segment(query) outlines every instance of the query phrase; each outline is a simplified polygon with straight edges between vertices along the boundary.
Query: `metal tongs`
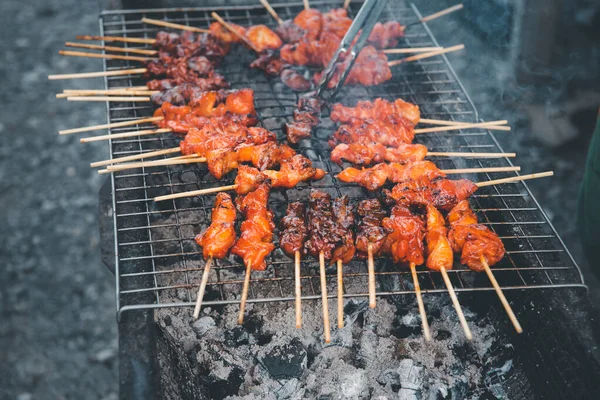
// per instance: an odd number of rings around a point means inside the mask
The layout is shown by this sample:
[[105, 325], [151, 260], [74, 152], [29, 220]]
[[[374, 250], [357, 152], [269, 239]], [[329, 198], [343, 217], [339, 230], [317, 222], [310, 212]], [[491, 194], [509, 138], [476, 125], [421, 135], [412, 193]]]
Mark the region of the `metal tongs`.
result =
[[[327, 100], [333, 99], [343, 85], [354, 63], [356, 58], [366, 43], [371, 31], [376, 23], [385, 5], [386, 0], [366, 0], [363, 4], [357, 15], [341, 42], [336, 52], [323, 72], [317, 89], [316, 94], [324, 98], [324, 91], [333, 77], [336, 70], [336, 66], [342, 54], [346, 55], [345, 61], [348, 60], [339, 81], [327, 96]], [[360, 31], [360, 36], [353, 46], [352, 43]]]

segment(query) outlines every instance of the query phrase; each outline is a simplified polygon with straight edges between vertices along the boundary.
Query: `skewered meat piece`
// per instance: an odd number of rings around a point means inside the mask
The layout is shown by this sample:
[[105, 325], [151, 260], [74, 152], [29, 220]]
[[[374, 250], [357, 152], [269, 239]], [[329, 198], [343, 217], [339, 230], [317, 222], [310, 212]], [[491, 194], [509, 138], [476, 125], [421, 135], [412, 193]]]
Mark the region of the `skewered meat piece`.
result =
[[448, 237], [451, 245], [454, 252], [461, 254], [460, 262], [474, 271], [479, 272], [483, 271], [484, 267], [481, 260], [482, 255], [490, 266], [495, 264], [503, 258], [505, 253], [505, 249], [501, 240], [496, 233], [492, 231], [486, 226], [477, 223], [477, 219], [469, 204], [468, 200], [463, 200], [452, 209], [447, 217], [451, 227]]
[[443, 267], [447, 270], [452, 269], [453, 263], [453, 254], [451, 246], [448, 239], [448, 230], [446, 226], [444, 218], [440, 212], [432, 205], [428, 203], [427, 208], [427, 231], [426, 235], [427, 249], [428, 254], [426, 264], [427, 268], [436, 271], [440, 271]]
[[308, 8], [310, 9], [305, 9], [300, 12], [296, 16], [293, 20], [294, 25], [298, 26], [306, 32], [306, 35], [309, 40], [316, 40], [319, 36], [321, 32], [322, 22], [323, 24], [321, 11], [313, 8]]
[[378, 199], [368, 199], [360, 202], [357, 209], [357, 214], [361, 217], [357, 226], [356, 233], [356, 245], [357, 255], [362, 258], [366, 258], [368, 254], [368, 248], [370, 245], [374, 256], [379, 254], [386, 239], [387, 233], [382, 224], [383, 220], [386, 216], [386, 212]]
[[383, 49], [396, 47], [398, 44], [398, 39], [404, 36], [405, 27], [396, 21], [390, 21], [383, 23], [377, 22], [370, 33], [367, 42], [378, 49]]
[[407, 164], [393, 163], [388, 164], [382, 163], [370, 168], [359, 169], [351, 167], [347, 168], [337, 175], [337, 178], [344, 182], [351, 183], [357, 183], [371, 191], [380, 188], [388, 181], [396, 183], [425, 179], [432, 180], [445, 177], [446, 175], [438, 169], [436, 165], [430, 161], [421, 161]]
[[279, 76], [284, 84], [295, 91], [306, 91], [310, 89], [312, 85], [311, 82], [298, 72], [294, 70], [291, 66], [279, 57], [279, 52], [266, 50], [262, 52], [257, 59], [250, 64], [250, 67], [260, 69], [264, 71], [267, 76]]
[[352, 207], [349, 203], [349, 197], [346, 195], [335, 199], [334, 198], [332, 206], [335, 221], [339, 228], [341, 228], [343, 233], [343, 243], [333, 251], [332, 257], [332, 261], [341, 260], [343, 264], [349, 263], [355, 255], [356, 249], [354, 241], [353, 229], [355, 217]]
[[401, 116], [395, 115], [389, 115], [377, 120], [368, 120], [354, 119], [340, 126], [329, 141], [330, 146], [334, 146], [340, 143], [369, 143], [374, 142], [390, 147], [400, 147], [404, 144], [411, 143], [414, 139], [414, 127], [411, 122]]
[[271, 179], [272, 188], [278, 187], [291, 188], [295, 187], [298, 183], [309, 180], [319, 180], [323, 178], [325, 174], [324, 170], [316, 168], [313, 168], [312, 163], [309, 159], [300, 154], [296, 154], [295, 156], [281, 162], [280, 171], [268, 170], [262, 172]]
[[[388, 64], [388, 59], [386, 54], [378, 50], [372, 46], [365, 46], [357, 56], [354, 63], [347, 76], [344, 85], [352, 85], [375, 86], [392, 79], [392, 72]], [[327, 87], [332, 88], [338, 85], [344, 70], [346, 70], [348, 61], [344, 61], [336, 64], [333, 76], [328, 82]], [[313, 80], [317, 84], [320, 80], [323, 72], [319, 72], [314, 75]], [[333, 57], [332, 53], [329, 58]]]
[[308, 239], [305, 244], [305, 252], [317, 258], [322, 251], [326, 260], [332, 260], [333, 252], [336, 248], [344, 243], [345, 235], [344, 231], [338, 225], [335, 220], [331, 203], [331, 196], [323, 191], [312, 190], [309, 201], [309, 206], [307, 214], [308, 228]]
[[281, 71], [280, 77], [283, 83], [288, 87], [296, 91], [304, 92], [310, 90], [312, 86], [311, 82], [298, 72], [292, 68], [288, 68]]
[[280, 58], [291, 65], [324, 67], [327, 66], [339, 46], [341, 39], [331, 32], [323, 32], [318, 40], [312, 40], [306, 36], [296, 43], [283, 45], [280, 50]]
[[[284, 43], [295, 43], [304, 37], [307, 33], [303, 28], [298, 25], [292, 20], [287, 20], [275, 27], [275, 31]], [[319, 11], [312, 9], [308, 9], [310, 10]]]
[[442, 210], [450, 210], [459, 202], [468, 198], [477, 189], [477, 185], [470, 181], [465, 179], [456, 180], [444, 179], [437, 179], [433, 181], [423, 178], [423, 179], [408, 181], [397, 184], [391, 191], [384, 190], [386, 196], [395, 201], [406, 206], [415, 205], [425, 206], [429, 203]]
[[326, 33], [330, 33], [334, 35], [340, 39], [342, 39], [348, 30], [352, 23], [352, 19], [349, 18], [347, 14], [347, 10], [343, 8], [339, 8], [335, 9], [332, 9], [329, 11], [322, 14], [322, 20], [323, 18], [322, 26], [321, 37]]
[[408, 207], [400, 204], [393, 206], [390, 217], [384, 219], [382, 223], [383, 227], [389, 232], [387, 236], [384, 248], [385, 252], [391, 255], [395, 263], [413, 263], [416, 265], [420, 265], [424, 263], [424, 248], [423, 241], [425, 234], [425, 222], [421, 216], [413, 213]]
[[376, 142], [368, 142], [368, 139], [361, 139], [358, 143], [341, 143], [335, 146], [331, 153], [330, 159], [334, 162], [340, 164], [344, 161], [357, 165], [368, 165], [384, 161], [403, 163], [422, 161], [426, 157], [428, 149], [424, 145], [418, 144], [410, 144], [404, 143], [400, 144], [398, 148], [388, 147]]
[[241, 225], [241, 233], [239, 238], [231, 250], [232, 254], [240, 256], [243, 260], [246, 267], [250, 266], [254, 270], [266, 270], [266, 265], [265, 258], [276, 248], [272, 242], [274, 226], [273, 219], [273, 212], [267, 208], [267, 204], [270, 190], [268, 183], [263, 183], [259, 187], [242, 198], [238, 198], [237, 202], [238, 208], [245, 215], [245, 219]]
[[288, 205], [285, 216], [282, 220], [282, 227], [279, 244], [284, 253], [293, 259], [296, 252], [301, 252], [304, 247], [304, 242], [306, 241], [308, 229], [306, 225], [305, 208], [303, 204], [299, 202], [293, 202]]
[[259, 52], [269, 49], [273, 50], [278, 49], [283, 45], [281, 38], [273, 31], [265, 25], [255, 25], [248, 28], [245, 35], [249, 42], [253, 44]]
[[195, 239], [198, 245], [203, 248], [203, 255], [205, 259], [210, 257], [219, 258], [224, 258], [236, 240], [235, 224], [236, 214], [236, 210], [230, 195], [225, 193], [218, 193], [215, 200], [215, 204], [212, 211], [212, 221], [210, 226], [201, 234], [197, 235]]
[[224, 77], [216, 73], [214, 73], [207, 77], [198, 77], [191, 73], [187, 73], [178, 75], [174, 78], [156, 79], [150, 80], [146, 83], [149, 90], [165, 90], [184, 83], [189, 83], [195, 85], [201, 90], [216, 90], [229, 87], [229, 84]]
[[379, 98], [372, 101], [359, 101], [355, 107], [347, 107], [340, 104], [334, 104], [332, 107], [331, 116], [332, 122], [349, 123], [354, 119], [371, 120], [381, 120], [391, 115], [400, 116], [406, 118], [415, 126], [420, 120], [420, 111], [418, 106], [407, 102], [401, 99], [397, 99], [392, 102]]
[[257, 189], [257, 188], [268, 180], [268, 177], [263, 173], [257, 169], [249, 166], [244, 165], [240, 165], [238, 168], [237, 175], [234, 182], [236, 186], [236, 193], [239, 195], [244, 195], [249, 193]]
[[[212, 22], [209, 28], [211, 35], [218, 39], [220, 41], [224, 43], [239, 43], [243, 40], [228, 29], [218, 22]], [[230, 26], [242, 36], [245, 36], [246, 32], [246, 28], [232, 23], [229, 23]]]
[[297, 144], [300, 140], [308, 138], [311, 136], [312, 128], [319, 124], [319, 119], [324, 102], [323, 100], [311, 93], [306, 96], [300, 97], [297, 107], [293, 114], [294, 121], [285, 124], [285, 130], [288, 141], [293, 144]]

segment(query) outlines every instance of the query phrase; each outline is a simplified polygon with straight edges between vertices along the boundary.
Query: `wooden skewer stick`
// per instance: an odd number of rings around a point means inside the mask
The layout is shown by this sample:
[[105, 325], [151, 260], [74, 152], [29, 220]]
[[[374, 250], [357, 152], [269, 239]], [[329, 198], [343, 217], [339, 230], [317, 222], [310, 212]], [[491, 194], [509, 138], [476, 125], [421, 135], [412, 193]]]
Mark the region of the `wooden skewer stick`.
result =
[[151, 161], [143, 163], [131, 163], [112, 165], [107, 166], [107, 170], [111, 172], [123, 171], [124, 170], [140, 168], [162, 166], [175, 165], [192, 164], [202, 162], [206, 162], [206, 159], [202, 157], [198, 157], [194, 155], [188, 156], [181, 156], [186, 158], [167, 159]]
[[122, 96], [68, 96], [67, 101], [93, 102], [99, 102], [97, 101], [108, 102], [148, 102], [151, 100], [150, 97], [123, 96]]
[[344, 293], [343, 284], [343, 264], [341, 259], [337, 261], [337, 292], [338, 308], [337, 312], [338, 328], [340, 329], [344, 327], [344, 308], [343, 291]]
[[112, 96], [149, 96], [155, 93], [152, 91], [128, 91], [124, 90], [120, 91], [105, 91], [105, 93], [101, 93], [101, 91], [94, 91], [84, 91], [76, 93], [60, 93], [56, 94], [56, 98], [71, 98], [76, 97], [95, 96], [99, 95]]
[[440, 11], [425, 17], [421, 19], [421, 22], [428, 22], [448, 14], [459, 10], [463, 8], [464, 7], [462, 3], [456, 5]]
[[453, 287], [447, 272], [445, 268], [441, 267], [440, 271], [444, 280], [450, 296], [458, 316], [463, 329], [467, 340], [472, 340], [472, 334], [469, 327], [467, 322], [464, 316], [464, 314]]
[[105, 129], [115, 128], [140, 124], [151, 122], [156, 122], [160, 121], [165, 118], [161, 116], [159, 117], [151, 117], [128, 121], [113, 123], [98, 125], [91, 126], [87, 127], [77, 128], [59, 131], [60, 135], [84, 132]]
[[61, 74], [49, 75], [47, 79], [51, 80], [73, 79], [88, 78], [105, 77], [116, 76], [128, 75], [139, 74], [143, 74], [147, 72], [147, 68], [137, 68], [133, 69], [117, 70], [109, 71], [91, 72], [85, 73]]
[[488, 122], [478, 123], [458, 125], [446, 126], [441, 126], [428, 128], [414, 129], [415, 134], [418, 134], [434, 132], [439, 132], [456, 130], [478, 128], [484, 128], [498, 130], [506, 131], [510, 131], [512, 129], [508, 126], [498, 126], [498, 121], [492, 121]]
[[372, 250], [372, 246], [373, 245], [369, 244], [367, 249], [368, 255], [368, 260], [367, 264], [368, 268], [368, 280], [369, 302], [369, 308], [376, 308], [376, 290], [375, 275], [373, 254]]
[[494, 185], [498, 184], [509, 183], [539, 178], [552, 176], [554, 175], [553, 171], [549, 171], [545, 172], [537, 173], [527, 175], [523, 175], [506, 178], [499, 179], [476, 183], [477, 187], [482, 187]]
[[383, 50], [383, 53], [388, 54], [401, 54], [422, 53], [437, 51], [443, 49], [443, 47], [423, 47], [419, 48], [407, 48], [391, 49], [387, 49]]
[[513, 311], [504, 294], [493, 273], [492, 272], [486, 259], [482, 254], [480, 257], [481, 262], [487, 275], [493, 286], [515, 329], [517, 333], [522, 333], [523, 330]]
[[212, 255], [206, 263], [204, 269], [202, 277], [201, 284], [198, 291], [196, 303], [195, 308], [193, 314], [193, 319], [196, 320], [198, 319], [200, 312], [205, 291], [209, 276], [210, 268], [213, 261]]
[[168, 195], [160, 196], [154, 198], [155, 202], [161, 201], [180, 198], [195, 196], [199, 196], [201, 195], [224, 191], [233, 190], [237, 189], [237, 185], [233, 184], [235, 185], [224, 186], [205, 189], [172, 194]]
[[410, 267], [411, 271], [416, 294], [419, 311], [422, 320], [422, 324], [423, 332], [426, 341], [431, 341], [431, 335], [426, 313], [422, 296], [419, 282], [415, 264], [410, 262]]
[[344, 3], [343, 8], [347, 10], [351, 1], [352, 0], [345, 0]]
[[296, 314], [295, 312], [296, 322], [296, 328], [301, 328], [302, 324], [301, 287], [300, 261], [300, 251], [296, 251], [295, 254], [295, 308]]
[[442, 170], [440, 171], [446, 174], [459, 174], [480, 173], [487, 173], [510, 172], [516, 172], [521, 170], [520, 166], [513, 166], [511, 167], [491, 167], [475, 168], [453, 169]]
[[200, 33], [210, 33], [210, 30], [185, 25], [176, 23], [147, 18], [142, 18], [141, 22], [154, 25], [166, 27]]
[[96, 136], [81, 138], [79, 142], [84, 143], [106, 140], [126, 138], [133, 137], [149, 135], [164, 133], [167, 133], [173, 131], [170, 129], [164, 129], [153, 129], [143, 130], [132, 132], [128, 132], [112, 134]]
[[253, 50], [257, 53], [260, 53], [259, 49], [250, 42], [245, 36], [241, 34], [236, 30], [228, 23], [215, 12], [214, 11], [211, 15], [211, 16], [224, 26], [227, 29], [239, 38], [247, 45]]
[[63, 93], [58, 93], [71, 96], [80, 95], [122, 95], [145, 94], [151, 94], [160, 93], [160, 91], [154, 90], [150, 90], [144, 86], [140, 88], [130, 88], [111, 89], [103, 90], [91, 89], [71, 90], [67, 89], [63, 90]]
[[125, 37], [113, 36], [103, 36], [81, 35], [77, 35], [76, 38], [77, 40], [96, 41], [113, 42], [113, 41], [129, 43], [152, 44], [156, 43], [156, 39], [140, 38]]
[[320, 271], [320, 280], [322, 296], [323, 321], [324, 329], [324, 333], [325, 343], [330, 343], [330, 326], [329, 315], [328, 302], [326, 281], [324, 253], [320, 251], [319, 255]]
[[60, 50], [59, 53], [61, 55], [71, 56], [92, 58], [111, 59], [125, 60], [146, 62], [155, 59], [151, 57], [128, 56], [122, 55], [118, 55], [95, 53], [82, 52], [76, 51]]
[[153, 157], [180, 152], [180, 146], [172, 148], [143, 153], [130, 156], [126, 156], [112, 159], [94, 162], [89, 165], [93, 168], [108, 165], [130, 161]]
[[278, 24], [282, 24], [284, 22], [279, 16], [276, 11], [275, 11], [267, 0], [259, 0], [260, 2], [265, 8], [270, 15], [276, 20]]
[[82, 144], [83, 143], [87, 142], [100, 141], [114, 139], [119, 139], [140, 136], [140, 132], [143, 135], [159, 134], [172, 132], [172, 129], [168, 128], [162, 128], [158, 129], [152, 129], [140, 131], [122, 132], [122, 133], [97, 136], [90, 137], [81, 139]]
[[304, 8], [306, 10], [310, 9], [310, 7], [309, 0], [303, 0]]
[[[479, 123], [477, 122], [468, 122], [458, 121], [444, 120], [432, 119], [420, 118], [419, 123], [447, 126], [452, 126], [468, 124], [475, 123]], [[498, 125], [503, 125], [508, 124], [508, 120], [501, 120], [497, 121], [493, 121]]]
[[506, 157], [508, 158], [512, 158], [516, 157], [516, 153], [502, 153], [488, 152], [490, 153], [482, 152], [480, 153], [476, 152], [472, 153], [466, 152], [427, 152], [427, 156], [442, 156], [451, 157], [474, 158], [502, 158]]
[[249, 289], [251, 273], [252, 269], [251, 268], [251, 262], [249, 262], [247, 266], [243, 286], [242, 295], [240, 303], [240, 307], [238, 319], [238, 325], [242, 325], [244, 321], [244, 316], [245, 310]]
[[89, 44], [85, 43], [71, 42], [66, 42], [65, 46], [69, 47], [108, 51], [120, 52], [136, 54], [149, 55], [156, 55], [158, 51], [154, 50], [124, 47], [108, 46]]
[[464, 44], [458, 45], [430, 52], [412, 56], [388, 62], [388, 66], [392, 67], [393, 66], [399, 65], [403, 63], [415, 61], [432, 57], [451, 52], [458, 51], [464, 49]]

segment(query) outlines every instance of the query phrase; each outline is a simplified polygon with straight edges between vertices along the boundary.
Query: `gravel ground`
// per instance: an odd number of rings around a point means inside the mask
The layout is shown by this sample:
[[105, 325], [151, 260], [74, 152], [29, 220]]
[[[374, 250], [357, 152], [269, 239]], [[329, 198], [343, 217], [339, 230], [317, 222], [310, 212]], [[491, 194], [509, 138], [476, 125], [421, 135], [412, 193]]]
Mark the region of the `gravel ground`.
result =
[[[57, 137], [56, 132], [61, 129], [105, 122], [105, 106], [69, 103], [54, 99], [54, 93], [65, 87], [101, 87], [102, 82], [50, 82], [45, 78], [49, 73], [93, 71], [101, 69], [101, 62], [57, 56], [56, 51], [65, 40], [73, 39], [76, 33], [97, 33], [98, 2], [68, 0], [26, 1], [4, 0], [0, 6], [0, 33], [3, 62], [0, 66], [1, 97], [5, 100], [0, 111], [0, 179], [2, 183], [0, 223], [4, 228], [0, 233], [0, 260], [5, 268], [0, 283], [0, 355], [0, 399], [109, 399], [117, 397], [116, 328], [114, 306], [114, 280], [100, 262], [97, 220], [97, 192], [103, 180], [89, 168], [88, 162], [107, 157], [105, 143], [80, 145], [76, 136]], [[527, 172], [554, 169], [557, 175], [551, 183], [532, 183], [531, 188], [576, 257], [585, 268], [574, 225], [577, 188], [583, 172], [583, 156], [588, 138], [584, 136], [558, 151], [543, 149], [528, 136], [526, 116], [522, 110], [521, 88], [506, 86], [505, 77], [509, 70], [503, 51], [490, 50], [453, 16], [431, 26], [435, 34], [445, 38], [442, 44], [466, 43], [469, 52], [450, 58], [485, 119], [508, 118], [515, 129], [509, 136], [498, 135], [507, 151], [516, 151], [521, 155], [516, 161]], [[423, 1], [424, 13], [440, 8], [439, 3]], [[587, 274], [593, 297], [598, 298], [598, 283]]]

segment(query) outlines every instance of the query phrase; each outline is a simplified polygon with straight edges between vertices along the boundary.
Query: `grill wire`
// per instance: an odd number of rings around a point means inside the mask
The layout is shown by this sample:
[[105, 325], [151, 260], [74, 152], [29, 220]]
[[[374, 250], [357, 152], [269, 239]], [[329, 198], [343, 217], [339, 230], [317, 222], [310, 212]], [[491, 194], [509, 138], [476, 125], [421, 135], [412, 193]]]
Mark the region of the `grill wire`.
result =
[[[145, 168], [114, 173], [112, 177], [114, 217], [118, 313], [128, 310], [147, 308], [193, 306], [205, 262], [193, 238], [208, 226], [215, 195], [172, 200], [156, 203], [152, 200], [155, 196], [231, 184], [234, 178], [217, 181], [208, 173], [206, 165], [182, 165]], [[525, 184], [514, 183], [481, 188], [471, 197], [471, 203], [481, 222], [495, 231], [502, 239], [507, 251], [505, 258], [493, 268], [497, 280], [504, 289], [585, 287], [579, 269], [554, 229]], [[337, 97], [340, 102], [353, 106], [357, 100], [371, 100], [380, 97], [390, 100], [400, 97], [420, 106], [422, 117], [460, 121], [479, 121], [477, 111], [446, 58], [442, 56], [393, 67], [394, 79], [376, 87], [345, 87]], [[261, 5], [240, 7], [134, 10], [102, 13], [100, 19], [101, 35], [154, 38], [160, 27], [140, 23], [144, 17], [207, 28], [212, 21], [210, 13], [215, 10], [226, 20], [245, 26], [262, 23], [273, 27], [275, 23]], [[291, 116], [299, 97], [276, 78], [266, 78], [262, 72], [248, 67], [253, 58], [251, 52], [238, 46], [233, 49], [219, 69], [234, 89], [249, 87], [255, 90], [255, 104], [262, 126], [276, 133], [280, 141], [285, 138], [281, 127]], [[326, 141], [335, 129], [326, 112], [309, 145], [300, 147], [299, 151], [329, 173], [323, 180], [300, 185], [294, 189], [273, 191], [269, 200], [279, 222], [289, 201], [306, 201], [311, 188], [323, 190], [334, 196], [349, 195], [353, 203], [374, 195], [359, 186], [339, 182], [333, 177], [342, 169], [329, 161], [330, 149]], [[294, 289], [293, 262], [278, 249], [269, 257], [267, 271], [253, 273], [248, 302], [293, 301]], [[483, 129], [466, 130], [417, 135], [415, 141], [426, 145], [430, 151], [502, 152], [492, 133]], [[238, 303], [242, 287], [244, 269], [239, 261], [231, 257], [214, 261], [204, 300], [205, 305]], [[414, 293], [410, 271], [381, 258], [376, 261], [377, 295], [409, 295]], [[178, 146], [178, 138], [163, 134], [113, 140], [110, 144], [111, 157], [119, 157]], [[367, 268], [365, 260], [357, 260], [344, 267], [345, 297], [367, 297]], [[456, 263], [449, 274], [457, 292], [494, 290], [484, 274], [475, 273]], [[111, 103], [107, 104], [108, 122], [126, 121], [151, 116], [155, 106], [143, 102]], [[441, 169], [511, 166], [509, 159], [447, 158], [437, 157], [433, 160]], [[302, 263], [303, 299], [320, 299], [318, 261], [306, 258]], [[439, 45], [426, 25], [418, 23], [410, 27], [397, 47], [422, 47]], [[407, 7], [400, 2], [389, 2], [379, 20], [398, 20], [404, 24], [417, 23], [421, 17], [415, 6]], [[421, 268], [418, 274], [423, 293], [446, 293], [441, 275]], [[140, 77], [105, 77], [106, 88], [145, 85]], [[293, 18], [302, 8], [302, 3], [273, 5], [283, 19]], [[480, 173], [460, 176], [476, 182], [515, 175], [511, 173]], [[105, 70], [140, 67], [138, 62], [105, 59]], [[311, 1], [311, 6], [324, 10], [339, 6], [339, 1]], [[328, 291], [335, 297], [335, 270], [328, 271]], [[113, 129], [111, 133], [148, 129], [148, 125]], [[142, 45], [128, 43], [110, 44], [138, 48]], [[361, 4], [351, 4], [350, 14], [356, 13]]]

